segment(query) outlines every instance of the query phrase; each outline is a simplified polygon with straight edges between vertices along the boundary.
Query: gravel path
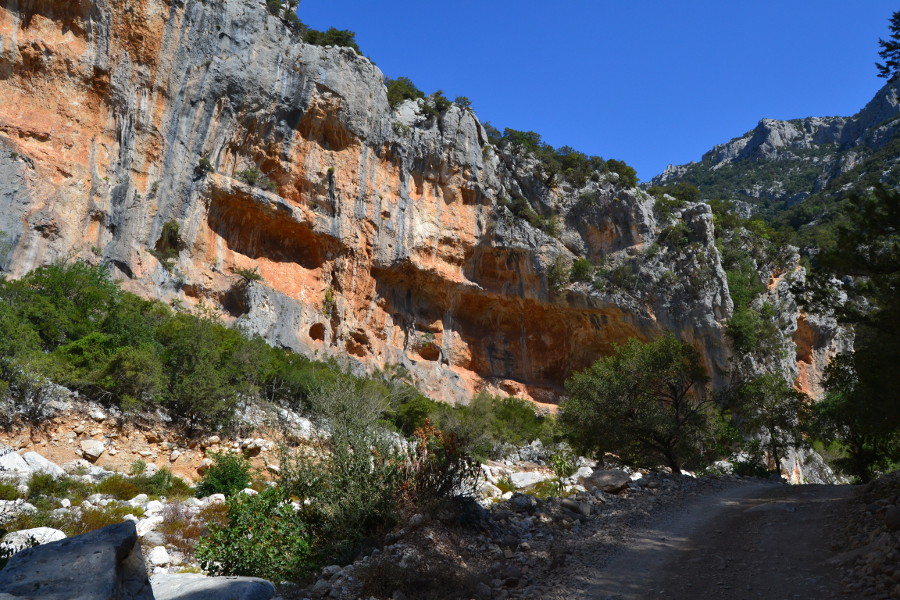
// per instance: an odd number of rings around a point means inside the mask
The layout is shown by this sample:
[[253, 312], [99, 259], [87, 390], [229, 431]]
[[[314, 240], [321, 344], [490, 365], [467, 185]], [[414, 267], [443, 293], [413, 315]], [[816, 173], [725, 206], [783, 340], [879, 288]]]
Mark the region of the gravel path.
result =
[[839, 573], [824, 563], [835, 554], [835, 532], [839, 529], [855, 489], [849, 486], [791, 486], [749, 483], [688, 497], [681, 502], [652, 512], [644, 523], [638, 523], [612, 553], [602, 531], [574, 542], [566, 567], [555, 574], [556, 589], [542, 591], [542, 598], [585, 600], [691, 599], [726, 598], [730, 600], [815, 598], [821, 600], [850, 598], [842, 592]]

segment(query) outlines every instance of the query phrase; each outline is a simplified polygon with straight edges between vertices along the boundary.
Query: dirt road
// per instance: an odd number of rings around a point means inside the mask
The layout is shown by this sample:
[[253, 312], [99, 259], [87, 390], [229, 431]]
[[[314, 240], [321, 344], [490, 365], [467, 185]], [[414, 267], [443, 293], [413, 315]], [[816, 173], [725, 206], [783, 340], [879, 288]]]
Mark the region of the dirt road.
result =
[[652, 517], [646, 525], [637, 528], [618, 552], [594, 565], [590, 564], [590, 541], [577, 550], [578, 562], [569, 565], [567, 598], [583, 600], [636, 600], [641, 599], [692, 600], [715, 599], [740, 600], [785, 600], [804, 599], [827, 600], [850, 598], [841, 589], [839, 572], [824, 563], [835, 554], [833, 537], [854, 491], [851, 486], [793, 486], [757, 484], [729, 488], [714, 494], [697, 497], [683, 507]]

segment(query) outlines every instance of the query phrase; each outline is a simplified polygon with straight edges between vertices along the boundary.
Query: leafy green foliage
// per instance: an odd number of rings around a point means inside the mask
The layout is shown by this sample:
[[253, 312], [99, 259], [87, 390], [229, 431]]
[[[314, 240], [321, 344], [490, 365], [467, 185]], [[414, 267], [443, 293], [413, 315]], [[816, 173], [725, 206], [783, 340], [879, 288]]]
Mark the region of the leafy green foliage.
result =
[[206, 472], [196, 487], [196, 493], [199, 498], [219, 493], [229, 496], [233, 495], [248, 487], [251, 480], [251, 465], [248, 459], [238, 454], [226, 454], [218, 453], [211, 456], [213, 463]]
[[594, 265], [589, 259], [581, 257], [575, 260], [572, 265], [570, 273], [570, 277], [572, 281], [581, 282], [588, 282], [592, 281], [594, 273]]
[[724, 397], [726, 403], [739, 417], [738, 422], [747, 436], [764, 433], [765, 446], [773, 460], [777, 472], [781, 472], [781, 462], [789, 448], [802, 447], [805, 443], [804, 434], [808, 427], [810, 399], [779, 376], [769, 374], [736, 384]]
[[418, 89], [410, 79], [405, 77], [399, 77], [395, 79], [386, 79], [385, 82], [387, 90], [387, 96], [389, 104], [393, 108], [403, 101], [409, 99], [413, 100], [425, 97], [425, 93]]
[[636, 171], [633, 167], [629, 166], [625, 162], [614, 159], [609, 159], [605, 162], [610, 172], [617, 173], [619, 176], [619, 183], [626, 187], [635, 187], [638, 183]]
[[561, 296], [565, 289], [567, 284], [570, 280], [570, 271], [571, 267], [569, 262], [561, 256], [558, 256], [550, 265], [547, 271], [547, 277], [548, 291], [551, 297], [557, 297]]
[[232, 272], [240, 278], [242, 283], [246, 285], [252, 282], [260, 282], [264, 280], [257, 267], [253, 268], [246, 268], [236, 267], [232, 268]]
[[540, 214], [534, 210], [528, 200], [522, 197], [516, 197], [511, 200], [501, 196], [498, 201], [499, 206], [508, 208], [512, 214], [516, 217], [524, 220], [534, 227], [540, 229], [549, 235], [555, 237], [559, 235], [559, 223], [555, 216], [545, 216]]
[[320, 46], [335, 46], [352, 48], [358, 54], [362, 54], [355, 39], [355, 32], [348, 30], [341, 30], [331, 27], [324, 32], [308, 28], [304, 36], [304, 41], [309, 44]]
[[472, 104], [470, 99], [465, 96], [458, 96], [454, 99], [453, 103], [462, 108], [467, 109], [471, 108]]
[[20, 407], [25, 417], [40, 420], [43, 407], [53, 394], [51, 380], [69, 386], [92, 398], [117, 405], [127, 410], [142, 410], [155, 405], [165, 406], [188, 428], [215, 428], [230, 424], [239, 399], [263, 398], [301, 409], [317, 382], [333, 380], [340, 371], [336, 365], [309, 360], [285, 350], [271, 348], [259, 338], [250, 339], [210, 318], [174, 313], [162, 303], [147, 301], [119, 290], [103, 268], [74, 263], [41, 267], [17, 281], [0, 281], [0, 393]]
[[277, 191], [277, 184], [267, 175], [261, 172], [257, 167], [253, 166], [238, 173], [238, 177], [243, 181], [249, 185], [274, 192]]
[[533, 406], [527, 401], [515, 397], [500, 398], [481, 392], [467, 405], [450, 405], [435, 402], [412, 390], [398, 399], [388, 415], [400, 430], [409, 435], [430, 421], [436, 424], [439, 429], [454, 436], [464, 451], [481, 460], [489, 458], [500, 458], [505, 449], [511, 446], [518, 446], [540, 439], [549, 441], [553, 436], [552, 420], [536, 414]]
[[665, 228], [659, 233], [658, 243], [674, 249], [683, 249], [689, 244], [692, 231], [688, 225], [684, 221], [679, 221]]
[[[815, 276], [804, 291], [808, 304], [820, 310], [832, 310], [842, 322], [854, 325], [854, 351], [835, 362], [826, 379], [827, 397], [819, 411], [823, 439], [844, 443], [849, 456], [845, 464], [855, 476], [865, 481], [900, 461], [900, 406], [895, 400], [898, 396], [895, 371], [900, 359], [900, 192], [878, 186], [870, 195], [852, 197], [845, 221], [837, 230], [834, 247], [817, 256]], [[832, 283], [835, 277], [851, 277], [852, 285], [842, 286], [848, 298], [843, 301]]]
[[672, 185], [656, 186], [650, 186], [647, 190], [650, 194], [656, 197], [658, 201], [662, 199], [664, 195], [669, 195], [681, 206], [688, 203], [700, 202], [702, 198], [700, 190], [695, 186], [688, 183], [680, 182]]
[[450, 100], [446, 98], [440, 89], [427, 97], [423, 108], [426, 114], [428, 114], [436, 118], [452, 106], [453, 104]]
[[196, 555], [202, 567], [214, 575], [235, 575], [260, 577], [278, 582], [298, 579], [309, 572], [312, 566], [310, 559], [310, 544], [301, 520], [297, 518], [293, 507], [280, 488], [272, 488], [257, 495], [237, 494], [227, 500], [227, 523], [223, 525], [211, 524], [209, 534], [200, 540], [196, 547]]
[[878, 53], [879, 57], [886, 62], [882, 63], [876, 63], [879, 77], [889, 79], [893, 78], [900, 69], [900, 11], [895, 11], [891, 16], [889, 28], [891, 33], [889, 40], [879, 39], [879, 45], [881, 49]]
[[557, 177], [561, 177], [576, 187], [583, 187], [588, 180], [599, 181], [599, 175], [610, 171], [619, 173], [621, 183], [629, 188], [637, 184], [636, 171], [623, 162], [614, 160], [606, 161], [597, 156], [589, 156], [566, 146], [555, 149], [549, 144], [544, 143], [540, 135], [531, 131], [522, 131], [506, 128], [502, 135], [489, 124], [485, 124], [489, 139], [495, 145], [507, 147], [533, 154], [541, 163], [545, 172], [545, 184], [552, 185]]
[[195, 168], [195, 174], [200, 177], [204, 177], [215, 170], [213, 165], [207, 155], [205, 155], [200, 158], [196, 167]]
[[599, 454], [612, 452], [627, 460], [646, 466], [653, 466], [662, 459], [677, 474], [685, 462], [695, 460], [714, 437], [710, 404], [705, 396], [706, 374], [697, 350], [667, 334], [647, 344], [632, 338], [624, 346], [617, 346], [613, 355], [599, 360], [586, 370], [576, 374], [566, 382], [568, 398], [561, 407], [560, 425], [578, 450]]
[[291, 495], [308, 501], [301, 517], [308, 526], [316, 559], [330, 563], [351, 558], [379, 532], [396, 522], [398, 511], [397, 498], [403, 482], [402, 460], [384, 426], [382, 418], [390, 403], [380, 388], [359, 380], [343, 379], [318, 389], [309, 398], [320, 426], [327, 427], [331, 433], [330, 438], [318, 440], [322, 451], [314, 459], [299, 453], [286, 454], [281, 461], [282, 483]]

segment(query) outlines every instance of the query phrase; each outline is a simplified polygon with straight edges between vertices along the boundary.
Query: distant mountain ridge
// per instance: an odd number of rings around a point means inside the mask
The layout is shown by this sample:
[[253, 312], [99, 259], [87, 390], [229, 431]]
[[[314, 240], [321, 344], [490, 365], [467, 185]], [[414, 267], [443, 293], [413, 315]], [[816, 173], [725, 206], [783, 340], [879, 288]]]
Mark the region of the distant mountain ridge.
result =
[[[900, 183], [900, 80], [896, 77], [879, 90], [870, 102], [853, 117], [812, 117], [790, 120], [762, 119], [756, 128], [706, 152], [700, 161], [678, 166], [669, 165], [663, 173], [652, 179], [652, 185], [687, 183], [697, 186], [706, 198], [745, 201], [764, 216], [772, 216], [818, 195], [832, 197], [859, 187], [866, 187], [880, 182], [894, 187]], [[803, 225], [804, 219], [817, 217], [816, 211], [797, 211], [801, 214], [793, 226]]]

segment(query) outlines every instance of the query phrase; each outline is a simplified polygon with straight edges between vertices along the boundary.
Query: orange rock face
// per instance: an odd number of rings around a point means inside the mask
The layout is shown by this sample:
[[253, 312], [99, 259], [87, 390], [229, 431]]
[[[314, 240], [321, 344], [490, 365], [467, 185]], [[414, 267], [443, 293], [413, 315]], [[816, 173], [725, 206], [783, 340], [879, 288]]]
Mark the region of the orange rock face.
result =
[[[380, 70], [348, 49], [306, 46], [260, 2], [64, 1], [22, 0], [0, 6], [0, 222], [12, 246], [7, 270], [17, 276], [44, 262], [73, 257], [108, 263], [128, 289], [168, 301], [212, 304], [245, 330], [311, 355], [346, 357], [354, 368], [372, 370], [401, 365], [426, 394], [448, 400], [465, 400], [481, 388], [555, 403], [565, 378], [633, 336], [647, 339], [668, 328], [700, 347], [715, 381], [728, 371], [728, 353], [721, 326], [732, 308], [713, 239], [708, 209], [696, 208], [691, 218], [707, 271], [695, 293], [679, 295], [700, 267], [658, 264], [659, 275], [671, 269], [676, 284], [624, 294], [594, 291], [589, 284], [550, 286], [551, 265], [585, 255], [596, 263], [641, 253], [657, 236], [650, 198], [606, 173], [578, 189], [548, 183], [538, 164], [493, 149], [473, 112], [455, 106], [433, 117], [417, 101], [389, 107]], [[558, 218], [561, 231], [555, 238], [514, 217], [498, 200], [523, 196], [545, 216]], [[179, 223], [180, 253], [169, 265], [154, 254], [164, 225]], [[234, 269], [258, 269], [263, 281], [238, 295]], [[579, 214], [575, 204], [587, 190], [596, 200], [592, 208]]]

